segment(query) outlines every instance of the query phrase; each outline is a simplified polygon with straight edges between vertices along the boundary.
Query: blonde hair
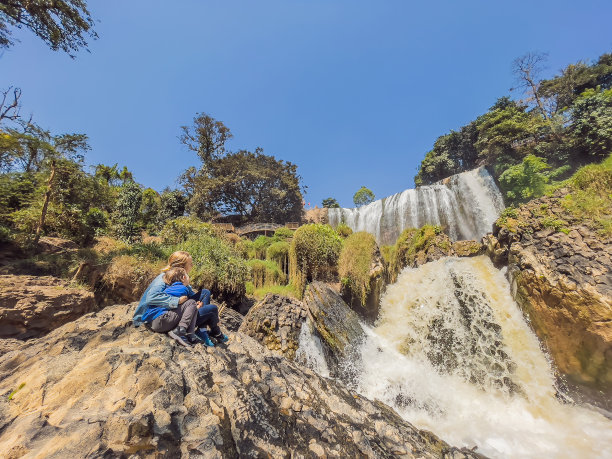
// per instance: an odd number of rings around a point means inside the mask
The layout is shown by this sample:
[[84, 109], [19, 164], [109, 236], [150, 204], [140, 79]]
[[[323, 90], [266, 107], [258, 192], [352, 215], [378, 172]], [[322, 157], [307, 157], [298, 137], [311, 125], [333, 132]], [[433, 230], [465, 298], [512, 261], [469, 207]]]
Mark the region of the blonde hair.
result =
[[185, 268], [188, 262], [192, 261], [192, 257], [188, 252], [184, 251], [176, 251], [170, 255], [167, 266], [162, 269], [162, 272], [166, 272], [173, 268]]
[[187, 275], [186, 269], [179, 267], [174, 267], [165, 272], [163, 276], [163, 280], [166, 284], [170, 285], [176, 282], [183, 282], [183, 278], [184, 280]]

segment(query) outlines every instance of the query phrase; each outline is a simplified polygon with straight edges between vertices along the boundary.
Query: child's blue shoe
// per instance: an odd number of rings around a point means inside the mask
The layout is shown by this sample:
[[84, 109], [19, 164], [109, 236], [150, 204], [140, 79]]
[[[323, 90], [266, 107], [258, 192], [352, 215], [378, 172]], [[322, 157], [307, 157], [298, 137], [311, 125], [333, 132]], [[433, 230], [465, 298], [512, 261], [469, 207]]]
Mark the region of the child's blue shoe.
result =
[[222, 333], [221, 334], [213, 337], [217, 342], [218, 344], [222, 344], [228, 342], [229, 339], [228, 336]]
[[214, 343], [211, 340], [207, 332], [208, 331], [206, 331], [202, 329], [198, 329], [197, 331], [196, 329], [195, 335], [201, 340], [202, 344], [208, 347], [214, 347]]

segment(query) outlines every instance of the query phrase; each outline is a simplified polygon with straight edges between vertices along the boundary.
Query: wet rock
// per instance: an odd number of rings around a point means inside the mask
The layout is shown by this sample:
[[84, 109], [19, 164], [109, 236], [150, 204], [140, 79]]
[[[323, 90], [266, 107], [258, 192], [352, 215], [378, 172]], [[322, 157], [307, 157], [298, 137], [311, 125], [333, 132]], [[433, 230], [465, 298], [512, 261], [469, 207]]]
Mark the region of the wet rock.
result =
[[226, 329], [229, 332], [236, 332], [240, 327], [244, 319], [244, 316], [235, 310], [229, 307], [225, 307], [220, 313], [220, 319], [222, 327]]
[[388, 279], [388, 268], [381, 254], [380, 249], [376, 245], [369, 270], [369, 290], [366, 296], [365, 302], [362, 306], [360, 297], [358, 293], [352, 291], [350, 285], [346, 285], [342, 284], [340, 293], [344, 301], [357, 313], [368, 322], [374, 322], [378, 317], [380, 306], [380, 300], [386, 286]]
[[265, 298], [251, 308], [245, 317], [239, 331], [255, 339], [272, 351], [291, 359], [295, 358], [295, 353], [299, 346], [299, 336], [302, 324], [307, 316], [307, 312], [301, 301], [275, 294], [267, 294]]
[[[548, 350], [560, 372], [568, 377], [572, 387], [584, 386], [589, 394], [600, 392], [604, 396], [592, 401], [612, 410], [612, 239], [602, 237], [565, 213], [560, 203], [566, 191], [560, 190], [556, 194], [531, 201], [517, 210], [517, 217], [504, 223], [500, 221], [494, 234], [489, 237], [488, 252], [496, 263], [505, 258], [512, 284], [514, 296], [528, 318], [535, 332]], [[558, 229], [546, 227], [551, 222], [556, 222]], [[496, 237], [498, 244], [491, 244]]]
[[350, 309], [339, 294], [322, 282], [313, 282], [308, 286], [304, 295], [304, 303], [308, 311], [309, 317], [324, 346], [326, 360], [330, 369], [332, 376], [340, 376], [337, 372], [342, 371], [343, 362], [354, 361], [358, 358], [356, 350], [365, 336], [356, 313]]
[[461, 257], [468, 257], [477, 256], [483, 254], [486, 248], [483, 244], [477, 241], [471, 240], [460, 240], [462, 241], [457, 241], [452, 244], [452, 249], [455, 255]]
[[0, 275], [0, 338], [12, 338], [25, 339], [39, 336], [52, 330], [85, 314], [96, 310], [93, 293], [83, 289], [71, 287], [67, 282], [50, 276]]
[[430, 433], [415, 428], [382, 403], [370, 401], [346, 389], [341, 383], [321, 377], [287, 359], [273, 354], [243, 333], [235, 333], [226, 347], [184, 349], [164, 335], [129, 326], [133, 305], [129, 310], [124, 306], [112, 306], [69, 323], [17, 350], [6, 353], [0, 359], [0, 447], [4, 457], [203, 457], [404, 457], [408, 458], [479, 457], [476, 453], [451, 447]]

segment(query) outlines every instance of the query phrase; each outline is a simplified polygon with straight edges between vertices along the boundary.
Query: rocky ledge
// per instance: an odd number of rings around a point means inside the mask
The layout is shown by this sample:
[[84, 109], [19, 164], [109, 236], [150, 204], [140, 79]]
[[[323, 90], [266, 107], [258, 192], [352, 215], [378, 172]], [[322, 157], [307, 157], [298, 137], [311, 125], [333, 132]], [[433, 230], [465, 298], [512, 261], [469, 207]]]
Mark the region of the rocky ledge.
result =
[[427, 431], [418, 430], [382, 403], [370, 401], [346, 389], [341, 383], [321, 377], [289, 360], [271, 353], [251, 338], [241, 333], [232, 334], [227, 347], [185, 349], [164, 335], [129, 325], [133, 306], [111, 306], [87, 315], [0, 357], [0, 450], [6, 458], [29, 457], [219, 457], [389, 457], [452, 458], [479, 457], [476, 453], [451, 447]]
[[562, 190], [551, 196], [533, 200], [516, 211], [514, 215], [506, 215], [499, 220], [492, 235], [485, 237], [488, 253], [497, 265], [507, 264], [515, 298], [529, 319], [534, 330], [551, 355], [558, 369], [569, 378], [569, 383], [581, 386], [595, 396], [595, 402], [612, 411], [612, 239], [603, 237], [566, 213], [561, 204], [564, 194]]

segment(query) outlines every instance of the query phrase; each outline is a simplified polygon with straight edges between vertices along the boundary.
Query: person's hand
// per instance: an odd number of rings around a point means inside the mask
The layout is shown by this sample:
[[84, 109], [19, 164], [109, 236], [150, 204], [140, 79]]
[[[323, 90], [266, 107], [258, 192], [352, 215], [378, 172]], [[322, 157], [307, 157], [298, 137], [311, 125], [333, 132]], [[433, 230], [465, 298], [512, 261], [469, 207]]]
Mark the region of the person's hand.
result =
[[188, 296], [181, 296], [179, 299], [178, 304], [181, 304], [188, 300]]
[[196, 304], [198, 309], [202, 307], [203, 306], [203, 302], [202, 301], [198, 301]]

